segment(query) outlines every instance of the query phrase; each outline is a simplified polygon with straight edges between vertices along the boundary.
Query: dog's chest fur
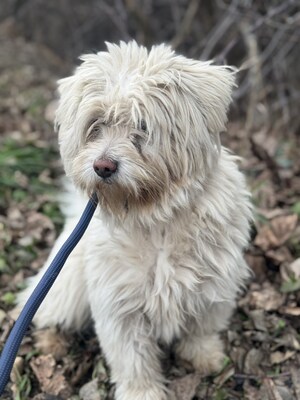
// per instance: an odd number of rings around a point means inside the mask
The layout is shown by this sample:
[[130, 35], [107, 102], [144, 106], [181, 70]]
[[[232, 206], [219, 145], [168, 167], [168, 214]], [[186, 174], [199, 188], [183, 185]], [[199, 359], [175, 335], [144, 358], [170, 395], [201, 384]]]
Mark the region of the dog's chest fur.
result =
[[94, 264], [93, 276], [97, 272], [97, 277], [94, 281], [98, 281], [98, 287], [94, 290], [103, 291], [109, 294], [110, 308], [115, 303], [115, 309], [120, 311], [123, 315], [137, 312], [144, 316], [152, 332], [156, 338], [169, 343], [186, 329], [188, 320], [199, 312], [200, 303], [195, 300], [195, 289], [201, 279], [199, 275], [199, 267], [197, 258], [191, 256], [191, 246], [187, 236], [182, 235], [173, 237], [172, 232], [167, 232], [163, 229], [157, 229], [149, 233], [141, 233], [132, 237], [122, 231], [115, 231], [110, 238], [106, 237], [105, 241], [93, 239], [94, 247], [98, 248], [99, 262]]
[[155, 321], [152, 325], [155, 332], [155, 336], [169, 343], [175, 337], [180, 335], [181, 331], [185, 328], [187, 316], [189, 314], [189, 307], [187, 299], [192, 300], [187, 294], [188, 288], [185, 283], [185, 278], [190, 282], [195, 282], [196, 276], [195, 270], [188, 270], [184, 264], [184, 257], [187, 245], [183, 241], [176, 251], [169, 235], [161, 234], [161, 242], [159, 247], [156, 243], [151, 243], [153, 257], [152, 264], [144, 263], [147, 269], [144, 286], [145, 287], [144, 306], [144, 311], [150, 321]]

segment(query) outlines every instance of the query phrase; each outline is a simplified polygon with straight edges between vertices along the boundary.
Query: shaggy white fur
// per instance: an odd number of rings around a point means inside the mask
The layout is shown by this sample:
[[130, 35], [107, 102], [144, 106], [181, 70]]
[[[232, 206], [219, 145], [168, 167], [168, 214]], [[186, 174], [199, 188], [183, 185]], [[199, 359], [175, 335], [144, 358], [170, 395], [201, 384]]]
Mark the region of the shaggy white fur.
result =
[[[107, 44], [108, 51], [84, 56], [74, 75], [59, 82], [60, 100], [57, 115], [60, 149], [66, 172], [79, 190], [70, 194], [67, 201], [66, 225], [51, 254], [50, 261], [77, 221], [88, 196], [96, 190], [100, 204], [99, 211], [39, 310], [34, 322], [39, 327], [58, 325], [65, 329], [80, 329], [92, 318], [103, 351], [111, 369], [111, 377], [116, 386], [116, 400], [165, 400], [168, 395], [160, 365], [161, 343], [169, 345], [175, 342], [178, 354], [192, 363], [197, 370], [207, 374], [220, 368], [223, 352], [218, 333], [226, 327], [235, 304], [236, 297], [250, 273], [242, 256], [249, 239], [249, 224], [252, 218], [251, 206], [244, 179], [236, 164], [237, 159], [219, 144], [219, 133], [224, 129], [236, 70], [226, 66], [216, 66], [177, 55], [166, 45], [153, 46], [150, 51], [133, 43]], [[19, 298], [21, 304], [29, 296], [48, 263]], [[99, 162], [109, 176], [98, 174], [94, 162]]]

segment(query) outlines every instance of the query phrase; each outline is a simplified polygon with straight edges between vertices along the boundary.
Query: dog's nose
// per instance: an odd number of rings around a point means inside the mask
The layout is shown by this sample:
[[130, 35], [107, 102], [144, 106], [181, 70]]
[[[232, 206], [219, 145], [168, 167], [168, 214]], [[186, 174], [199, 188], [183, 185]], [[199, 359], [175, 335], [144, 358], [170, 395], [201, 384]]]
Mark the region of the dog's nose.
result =
[[111, 177], [117, 170], [118, 165], [117, 161], [115, 161], [107, 159], [98, 159], [94, 161], [93, 167], [98, 176], [102, 177], [104, 179]]

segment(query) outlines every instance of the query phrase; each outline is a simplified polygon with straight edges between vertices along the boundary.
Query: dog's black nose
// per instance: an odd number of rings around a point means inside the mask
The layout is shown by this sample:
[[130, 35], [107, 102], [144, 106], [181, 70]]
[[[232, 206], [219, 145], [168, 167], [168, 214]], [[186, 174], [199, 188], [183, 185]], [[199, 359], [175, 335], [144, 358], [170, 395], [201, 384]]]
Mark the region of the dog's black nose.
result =
[[111, 177], [117, 170], [118, 165], [117, 161], [115, 161], [107, 159], [97, 159], [96, 161], [95, 159], [93, 166], [94, 170], [97, 174], [99, 176], [104, 179]]

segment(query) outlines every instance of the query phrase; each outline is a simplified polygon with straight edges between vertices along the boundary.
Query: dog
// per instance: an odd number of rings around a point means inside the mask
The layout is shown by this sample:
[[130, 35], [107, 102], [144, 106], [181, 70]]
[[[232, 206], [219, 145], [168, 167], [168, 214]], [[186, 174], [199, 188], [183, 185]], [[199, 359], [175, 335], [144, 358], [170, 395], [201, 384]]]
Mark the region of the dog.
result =
[[107, 51], [81, 56], [82, 62], [73, 75], [59, 81], [60, 98], [56, 118], [60, 150], [66, 174], [72, 183], [72, 189], [66, 201], [66, 224], [44, 268], [31, 281], [19, 299], [20, 305], [27, 299], [52, 259], [77, 222], [89, 196], [96, 192], [100, 205], [86, 233], [70, 257], [35, 317], [36, 327], [56, 326], [66, 330], [82, 330], [91, 320], [111, 371], [111, 379], [116, 385], [116, 400], [166, 400], [169, 395], [161, 364], [162, 346], [173, 346], [177, 355], [192, 364], [193, 368], [203, 374], [209, 374], [221, 368], [224, 355], [219, 333], [227, 327], [238, 295], [249, 277], [249, 269], [242, 255], [248, 243], [252, 212], [251, 199], [242, 174], [237, 167], [238, 158], [220, 144], [219, 135], [225, 128], [236, 72], [234, 68], [191, 59], [178, 55], [166, 44], [154, 46], [149, 50], [133, 41], [119, 45], [107, 43]]

